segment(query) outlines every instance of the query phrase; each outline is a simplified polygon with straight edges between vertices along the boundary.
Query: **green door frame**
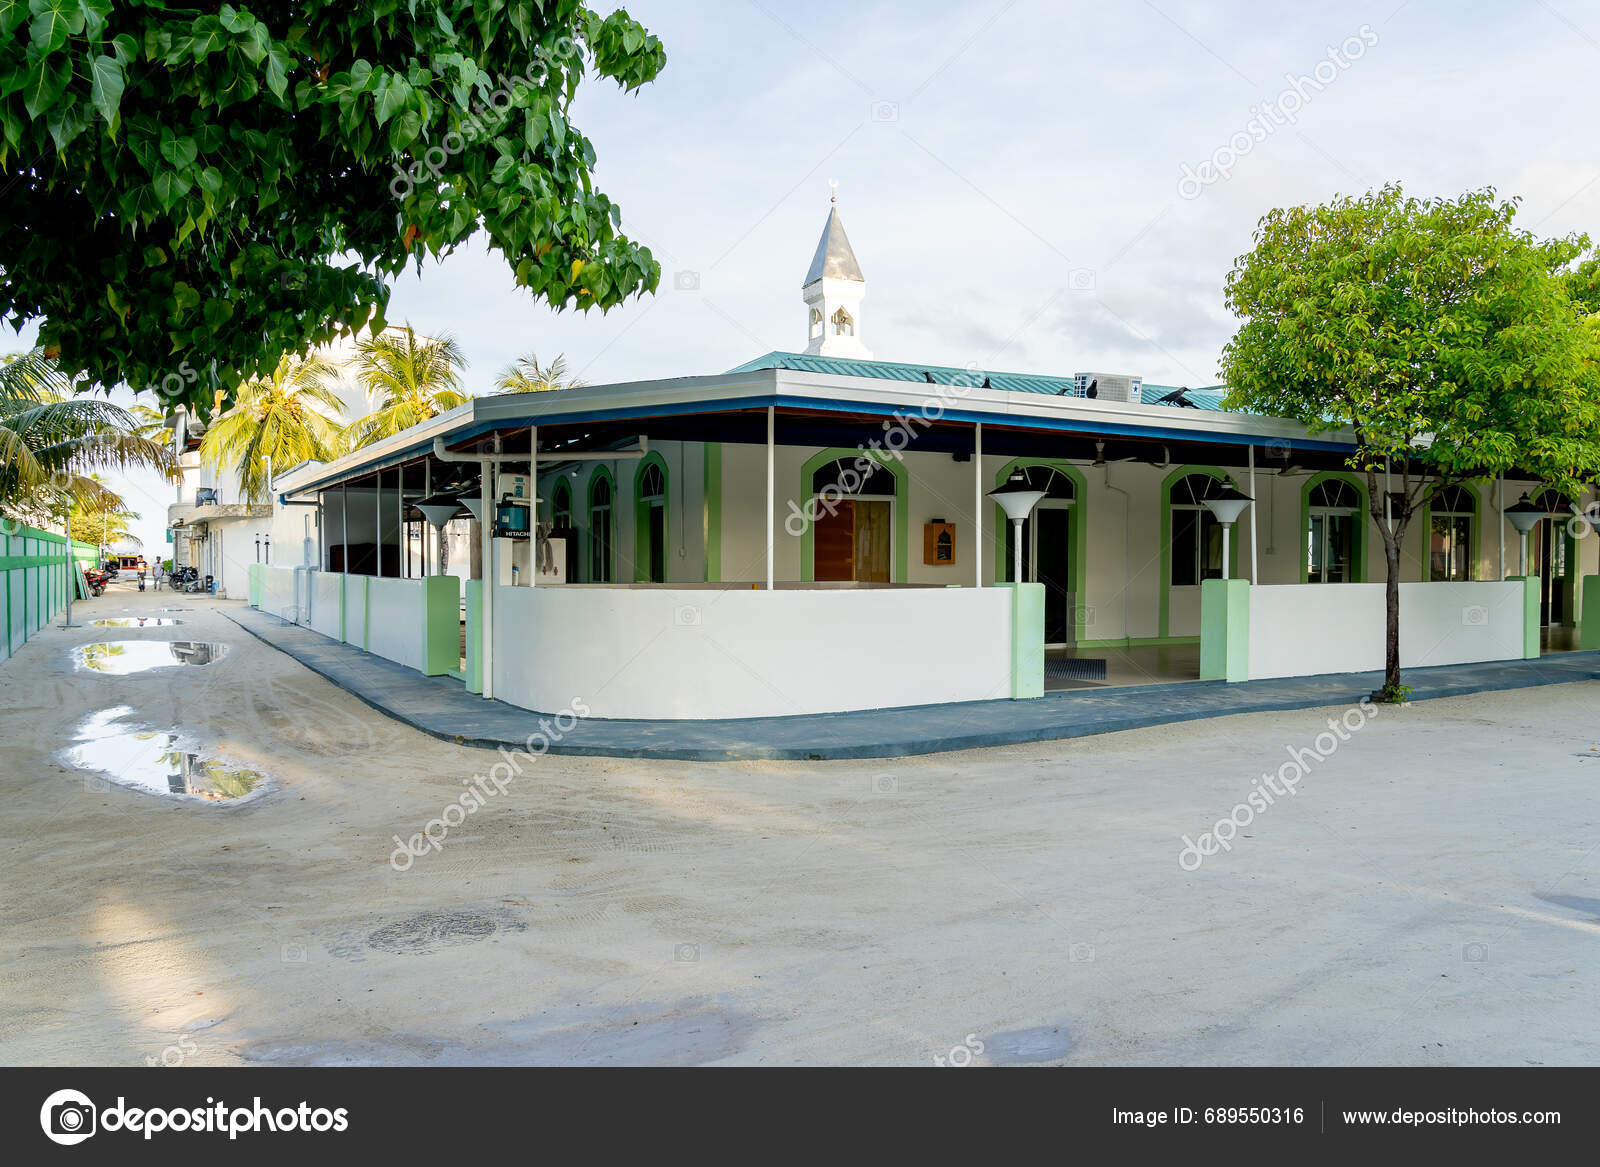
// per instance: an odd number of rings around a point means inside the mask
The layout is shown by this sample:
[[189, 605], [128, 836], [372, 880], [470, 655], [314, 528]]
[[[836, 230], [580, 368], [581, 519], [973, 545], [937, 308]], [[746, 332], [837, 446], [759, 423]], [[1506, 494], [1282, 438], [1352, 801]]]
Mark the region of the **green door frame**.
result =
[[[890, 472], [894, 480], [894, 547], [890, 583], [907, 583], [908, 563], [908, 530], [907, 471], [904, 462], [890, 454], [853, 448], [834, 447], [822, 450], [807, 460], [801, 468], [798, 498], [803, 505], [814, 497], [812, 482], [814, 473], [826, 464], [844, 459], [868, 458]], [[806, 521], [801, 536], [801, 581], [814, 582], [814, 562], [813, 521]]]
[[1299, 557], [1296, 566], [1296, 580], [1305, 575], [1309, 549], [1310, 491], [1323, 482], [1333, 480], [1346, 482], [1356, 489], [1359, 501], [1353, 529], [1351, 583], [1366, 582], [1368, 549], [1367, 532], [1371, 521], [1368, 492], [1364, 481], [1354, 473], [1343, 471], [1324, 471], [1313, 475], [1303, 484], [1300, 496]]
[[593, 557], [595, 538], [594, 509], [594, 492], [597, 483], [603, 478], [610, 488], [609, 515], [610, 528], [609, 537], [610, 562], [607, 566], [607, 581], [589, 579], [585, 582], [615, 582], [616, 569], [618, 496], [615, 479], [608, 467], [603, 464], [596, 464], [585, 485], [586, 516], [585, 559], [586, 575], [593, 576]]
[[[1460, 483], [1460, 487], [1471, 497], [1473, 505], [1469, 543], [1469, 561], [1468, 580], [1473, 582], [1481, 578], [1480, 568], [1483, 500], [1477, 483]], [[1433, 516], [1432, 498], [1421, 509], [1423, 544], [1423, 551], [1420, 576], [1424, 582], [1432, 582], [1431, 571], [1431, 524]]]
[[[1232, 475], [1215, 465], [1189, 464], [1176, 468], [1164, 477], [1160, 486], [1159, 504], [1160, 508], [1158, 643], [1173, 639], [1184, 642], [1198, 641], [1198, 634], [1173, 638], [1170, 631], [1171, 553], [1171, 511], [1170, 490], [1174, 484], [1191, 475], [1203, 474], [1217, 481], [1231, 480]], [[1240, 525], [1235, 523], [1235, 529], [1230, 535], [1229, 573], [1232, 578], [1239, 578], [1240, 545], [1244, 541], [1240, 536]]]
[[670, 574], [670, 558], [667, 553], [670, 543], [670, 509], [667, 502], [670, 497], [670, 477], [667, 463], [659, 452], [652, 451], [638, 461], [633, 482], [634, 564], [633, 578], [635, 582], [648, 582], [650, 563], [648, 509], [643, 500], [642, 489], [644, 475], [648, 467], [656, 466], [661, 473], [663, 486], [661, 505], [663, 512], [662, 539], [663, 583]]
[[[1080, 468], [1060, 459], [1016, 458], [1001, 466], [994, 478], [995, 488], [1002, 486], [1014, 470], [1041, 467], [1059, 472], [1073, 484], [1073, 501], [1068, 510], [1069, 575], [1074, 601], [1070, 620], [1073, 643], [1080, 644], [1084, 641], [1084, 625], [1086, 574], [1087, 487], [1085, 477]], [[1007, 561], [1006, 540], [1010, 522], [1000, 505], [994, 503], [990, 534], [992, 553], [992, 578], [995, 586], [1003, 586], [1010, 565]]]

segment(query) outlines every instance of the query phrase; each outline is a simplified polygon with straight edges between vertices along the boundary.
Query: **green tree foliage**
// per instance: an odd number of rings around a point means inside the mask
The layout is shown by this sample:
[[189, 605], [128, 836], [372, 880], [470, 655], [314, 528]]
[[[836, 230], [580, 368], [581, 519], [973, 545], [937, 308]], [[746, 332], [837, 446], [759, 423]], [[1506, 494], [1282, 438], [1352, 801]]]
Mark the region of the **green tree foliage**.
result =
[[502, 371], [495, 384], [500, 392], [521, 393], [552, 391], [580, 387], [585, 383], [571, 375], [564, 355], [559, 354], [546, 366], [541, 364], [536, 354], [532, 353], [518, 359]]
[[0, 515], [26, 520], [58, 517], [73, 505], [95, 508], [120, 507], [122, 500], [93, 476], [95, 470], [155, 469], [177, 479], [179, 475], [170, 443], [139, 435], [137, 419], [129, 412], [105, 400], [73, 395], [73, 382], [39, 349], [27, 353], [0, 359]]
[[[268, 376], [284, 352], [297, 353], [368, 326], [381, 331], [389, 281], [412, 260], [442, 256], [482, 229], [519, 284], [554, 307], [608, 308], [656, 288], [660, 269], [648, 250], [620, 234], [620, 210], [591, 182], [596, 150], [568, 116], [586, 70], [632, 91], [656, 77], [666, 61], [660, 42], [621, 10], [602, 17], [581, 0], [307, 0], [294, 4], [224, 4], [208, 12], [154, 0], [0, 0], [0, 321], [39, 321], [41, 342], [68, 372], [102, 386], [167, 387], [167, 407], [185, 403], [198, 414], [250, 377]], [[204, 376], [174, 376], [181, 361]]]
[[329, 385], [337, 370], [322, 357], [302, 358], [282, 355], [269, 377], [251, 379], [240, 387], [236, 404], [211, 421], [201, 442], [201, 459], [216, 472], [236, 472], [241, 492], [250, 504], [268, 502], [268, 460], [273, 473], [280, 473], [309, 460], [327, 460], [336, 455], [341, 439], [341, 426], [334, 418], [341, 410], [341, 401]]
[[[132, 532], [128, 522], [140, 518], [138, 513], [127, 510], [125, 501], [118, 496], [112, 495], [117, 499], [113, 505], [107, 500], [92, 505], [76, 504], [71, 506], [69, 514], [69, 530], [72, 538], [104, 549], [115, 544], [129, 543], [137, 546], [142, 545], [142, 540]], [[102, 481], [98, 475], [90, 475], [97, 481]]]
[[1516, 472], [1575, 495], [1600, 475], [1600, 379], [1597, 375], [1596, 268], [1585, 236], [1542, 240], [1513, 226], [1517, 201], [1499, 201], [1492, 190], [1470, 192], [1454, 200], [1418, 200], [1393, 185], [1357, 198], [1341, 198], [1325, 205], [1274, 210], [1259, 222], [1252, 251], [1239, 259], [1225, 286], [1228, 305], [1244, 322], [1223, 352], [1222, 372], [1230, 388], [1227, 407], [1299, 420], [1315, 432], [1348, 427], [1357, 441], [1349, 466], [1366, 475], [1372, 517], [1384, 540], [1388, 585], [1386, 690], [1398, 691], [1398, 553], [1409, 521], [1439, 489], [1465, 481]]
[[346, 434], [346, 448], [352, 449], [381, 440], [465, 403], [468, 398], [461, 390], [460, 370], [467, 362], [460, 345], [451, 337], [419, 338], [409, 324], [402, 329], [390, 329], [358, 344], [357, 377], [374, 409], [351, 424]]

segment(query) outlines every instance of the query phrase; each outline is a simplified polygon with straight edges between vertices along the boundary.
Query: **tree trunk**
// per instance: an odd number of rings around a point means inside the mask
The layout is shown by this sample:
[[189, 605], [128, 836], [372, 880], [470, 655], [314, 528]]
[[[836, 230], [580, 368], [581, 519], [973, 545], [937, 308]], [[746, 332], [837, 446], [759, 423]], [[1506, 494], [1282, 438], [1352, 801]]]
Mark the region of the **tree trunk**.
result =
[[1386, 571], [1386, 625], [1384, 690], [1397, 700], [1400, 686], [1399, 636], [1399, 586], [1400, 563], [1398, 538], [1386, 539], [1385, 549]]

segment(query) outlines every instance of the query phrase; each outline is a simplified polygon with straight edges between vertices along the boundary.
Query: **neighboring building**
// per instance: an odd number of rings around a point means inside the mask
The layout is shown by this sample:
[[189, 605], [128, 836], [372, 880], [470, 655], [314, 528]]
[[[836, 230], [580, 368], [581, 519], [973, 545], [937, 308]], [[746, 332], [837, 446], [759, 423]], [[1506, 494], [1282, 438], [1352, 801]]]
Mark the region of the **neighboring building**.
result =
[[[301, 562], [306, 538], [315, 538], [304, 516], [297, 532], [290, 523], [275, 522], [271, 501], [250, 502], [240, 489], [237, 464], [214, 470], [201, 462], [200, 447], [207, 423], [181, 408], [169, 419], [184, 478], [167, 513], [175, 566], [194, 565], [202, 576], [214, 576], [218, 595], [243, 598], [247, 591], [247, 570], [251, 563]], [[356, 342], [348, 337], [317, 351], [339, 370], [330, 385], [342, 406], [329, 416], [341, 426], [368, 413], [367, 396], [355, 377]], [[280, 467], [274, 473], [289, 471], [293, 467]]]
[[[298, 570], [256, 571], [252, 602], [329, 635], [522, 707], [552, 713], [580, 697], [598, 717], [729, 718], [1029, 696], [1102, 677], [1108, 659], [1151, 680], [1262, 677], [1365, 670], [1382, 666], [1384, 563], [1363, 480], [1345, 468], [1353, 436], [1220, 409], [1221, 390], [1149, 385], [1131, 373], [1022, 374], [870, 359], [861, 327], [866, 283], [833, 207], [801, 291], [808, 315], [805, 353], [771, 352], [724, 374], [482, 398], [352, 455], [285, 475], [279, 484], [278, 527], [316, 532]], [[1522, 657], [1571, 643], [1584, 574], [1596, 571], [1596, 539], [1575, 540], [1563, 523], [1567, 501], [1546, 497], [1521, 580], [1518, 534], [1501, 512], [1536, 483], [1510, 482], [1456, 490], [1414, 521], [1404, 551], [1402, 662], [1406, 666]], [[427, 513], [445, 515], [472, 540], [471, 579], [441, 581]], [[1041, 496], [1019, 529], [988, 495], [1013, 480]], [[1230, 482], [1255, 499], [1228, 538], [1211, 505]], [[515, 500], [536, 494], [540, 529], [529, 539]], [[494, 528], [459, 517], [488, 504]], [[1020, 535], [1022, 587], [1011, 586]]]

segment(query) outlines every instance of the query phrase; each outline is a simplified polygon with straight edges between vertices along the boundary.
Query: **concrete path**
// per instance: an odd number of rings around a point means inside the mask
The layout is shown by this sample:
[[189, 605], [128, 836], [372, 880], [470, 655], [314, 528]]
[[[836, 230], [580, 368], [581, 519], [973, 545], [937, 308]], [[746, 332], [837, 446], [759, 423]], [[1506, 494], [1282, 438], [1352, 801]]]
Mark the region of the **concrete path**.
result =
[[[894, 757], [1073, 738], [1231, 714], [1282, 711], [1355, 703], [1382, 685], [1381, 673], [1373, 672], [1230, 684], [1218, 681], [1053, 692], [1034, 700], [973, 702], [818, 715], [707, 721], [585, 719], [551, 746], [551, 753], [702, 761], [847, 759]], [[389, 716], [440, 739], [483, 748], [522, 744], [539, 726], [540, 714], [470, 694], [455, 678], [430, 677], [251, 608], [224, 613], [242, 628]], [[1600, 671], [1600, 652], [1574, 652], [1524, 660], [1406, 670], [1405, 679], [1418, 700], [1594, 679]]]

